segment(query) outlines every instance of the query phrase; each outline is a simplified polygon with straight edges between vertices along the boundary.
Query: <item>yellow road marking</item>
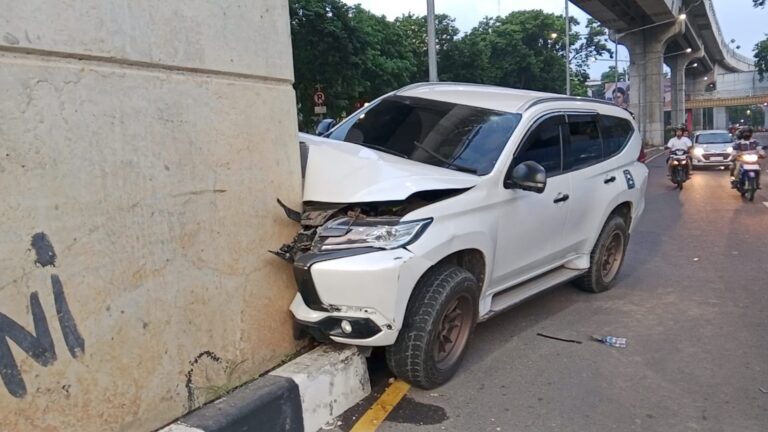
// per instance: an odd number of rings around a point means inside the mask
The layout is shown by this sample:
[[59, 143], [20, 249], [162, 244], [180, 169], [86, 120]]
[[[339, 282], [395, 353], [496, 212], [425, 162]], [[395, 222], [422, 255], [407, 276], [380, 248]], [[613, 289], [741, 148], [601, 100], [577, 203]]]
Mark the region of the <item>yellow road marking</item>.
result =
[[374, 432], [381, 424], [389, 414], [405, 395], [411, 386], [405, 382], [398, 379], [393, 382], [383, 393], [379, 398], [357, 422], [350, 432]]

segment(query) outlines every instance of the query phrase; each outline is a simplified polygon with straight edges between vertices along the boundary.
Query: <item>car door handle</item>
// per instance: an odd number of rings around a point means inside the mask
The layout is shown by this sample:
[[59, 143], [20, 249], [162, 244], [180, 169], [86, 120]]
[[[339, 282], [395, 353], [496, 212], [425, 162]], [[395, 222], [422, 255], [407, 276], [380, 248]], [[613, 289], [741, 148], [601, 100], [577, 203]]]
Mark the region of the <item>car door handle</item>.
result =
[[604, 180], [604, 184], [609, 184], [615, 182], [617, 178], [614, 176], [612, 176], [605, 179]]
[[557, 195], [553, 202], [556, 203], [561, 203], [566, 201], [570, 198], [568, 194], [563, 194], [561, 193]]

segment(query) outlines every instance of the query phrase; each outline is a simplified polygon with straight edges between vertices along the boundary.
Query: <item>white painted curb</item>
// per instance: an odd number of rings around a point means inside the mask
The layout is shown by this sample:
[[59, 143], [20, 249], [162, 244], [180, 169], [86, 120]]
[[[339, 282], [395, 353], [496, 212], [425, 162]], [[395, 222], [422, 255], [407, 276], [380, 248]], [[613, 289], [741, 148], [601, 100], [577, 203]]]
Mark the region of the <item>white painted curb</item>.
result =
[[330, 420], [341, 414], [371, 393], [369, 374], [365, 358], [355, 346], [327, 344], [323, 345], [275, 370], [270, 374], [292, 379], [298, 385], [301, 398], [305, 432], [317, 431]]
[[254, 430], [269, 432], [314, 432], [370, 394], [370, 382], [366, 359], [356, 347], [336, 344], [325, 344], [297, 358], [267, 375], [248, 384], [230, 394], [186, 415], [158, 432], [238, 432]]

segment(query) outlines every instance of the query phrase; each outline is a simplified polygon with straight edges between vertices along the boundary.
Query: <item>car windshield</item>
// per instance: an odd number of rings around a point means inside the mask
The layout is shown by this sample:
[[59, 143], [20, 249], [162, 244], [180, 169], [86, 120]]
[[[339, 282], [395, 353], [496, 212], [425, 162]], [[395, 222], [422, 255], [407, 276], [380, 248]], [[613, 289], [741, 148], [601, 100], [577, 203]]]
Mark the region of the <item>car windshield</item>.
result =
[[412, 160], [436, 166], [483, 175], [489, 174], [520, 121], [522, 115], [451, 103], [412, 97], [392, 96], [383, 99], [358, 112], [342, 123], [329, 134], [329, 138], [361, 145]]
[[698, 135], [696, 143], [699, 144], [725, 144], [733, 142], [731, 134], [724, 132], [722, 133], [710, 133], [702, 134]]

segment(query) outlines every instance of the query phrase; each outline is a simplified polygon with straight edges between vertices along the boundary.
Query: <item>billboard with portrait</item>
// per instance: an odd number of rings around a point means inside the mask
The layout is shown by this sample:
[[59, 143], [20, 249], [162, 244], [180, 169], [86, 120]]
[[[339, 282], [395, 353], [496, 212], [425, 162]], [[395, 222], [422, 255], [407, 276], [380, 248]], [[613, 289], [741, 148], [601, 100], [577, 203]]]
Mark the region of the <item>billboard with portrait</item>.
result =
[[626, 81], [619, 81], [618, 83], [612, 82], [605, 84], [605, 99], [623, 108], [628, 108], [630, 99], [630, 83]]

